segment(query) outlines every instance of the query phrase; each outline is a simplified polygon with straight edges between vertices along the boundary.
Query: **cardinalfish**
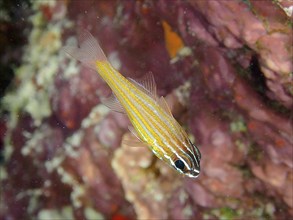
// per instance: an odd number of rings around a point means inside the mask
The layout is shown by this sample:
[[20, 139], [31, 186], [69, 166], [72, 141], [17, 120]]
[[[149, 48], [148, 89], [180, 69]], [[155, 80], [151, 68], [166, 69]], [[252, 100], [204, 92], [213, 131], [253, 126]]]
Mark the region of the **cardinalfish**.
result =
[[200, 172], [200, 163], [201, 155], [199, 149], [190, 141], [186, 132], [179, 124], [173, 116], [167, 103], [163, 97], [159, 97], [156, 92], [156, 86], [154, 78], [151, 73], [146, 74], [143, 78], [136, 80], [125, 77], [116, 70], [111, 65], [97, 41], [89, 32], [83, 31], [79, 37], [79, 47], [73, 46], [67, 46], [62, 49], [72, 57], [82, 62], [82, 64], [94, 70], [99, 74], [112, 90], [113, 94], [102, 102], [108, 107], [115, 111], [126, 113], [132, 125], [129, 129], [138, 139], [144, 145], [148, 146], [157, 157], [176, 169], [179, 173], [184, 174], [189, 177], [196, 178]]

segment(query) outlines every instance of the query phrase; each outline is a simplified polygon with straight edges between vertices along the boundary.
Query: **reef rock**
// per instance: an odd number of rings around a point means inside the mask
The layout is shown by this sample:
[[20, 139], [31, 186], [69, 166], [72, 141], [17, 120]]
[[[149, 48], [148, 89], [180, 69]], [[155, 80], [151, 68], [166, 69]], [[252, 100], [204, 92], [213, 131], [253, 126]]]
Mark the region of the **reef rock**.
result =
[[[6, 51], [0, 54], [1, 81], [6, 83], [8, 71], [14, 72], [14, 77], [8, 91], [2, 91], [0, 129], [0, 180], [2, 187], [0, 206], [0, 219], [110, 219], [114, 220], [133, 219], [251, 219], [267, 218], [278, 219], [293, 219], [293, 190], [292, 89], [292, 1], [268, 1], [193, 1], [146, 0], [136, 1], [63, 1], [35, 1], [8, 9], [3, 6], [8, 20], [0, 20], [0, 39]], [[111, 94], [110, 90], [98, 75], [62, 53], [62, 45], [77, 44], [77, 32], [88, 29], [99, 41], [112, 65], [125, 76], [135, 78], [150, 72], [154, 75], [159, 95], [165, 95], [175, 117], [183, 126], [202, 153], [201, 174], [197, 179], [190, 179], [179, 174], [175, 170], [155, 158], [148, 148], [127, 146], [124, 140], [134, 138], [127, 130], [130, 123], [125, 115], [113, 112], [101, 104], [101, 100]], [[14, 24], [15, 19], [8, 19], [15, 11], [23, 18], [26, 22]], [[12, 37], [20, 43], [12, 45], [6, 36]]]

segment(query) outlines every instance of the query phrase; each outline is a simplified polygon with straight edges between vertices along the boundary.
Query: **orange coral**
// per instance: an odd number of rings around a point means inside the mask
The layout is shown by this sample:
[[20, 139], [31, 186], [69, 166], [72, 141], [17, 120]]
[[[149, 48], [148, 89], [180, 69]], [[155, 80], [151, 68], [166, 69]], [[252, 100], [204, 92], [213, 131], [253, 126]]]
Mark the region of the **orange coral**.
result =
[[179, 50], [184, 46], [184, 44], [182, 40], [178, 34], [172, 30], [171, 26], [165, 21], [162, 21], [162, 25], [164, 30], [164, 35], [166, 48], [171, 58], [174, 58]]

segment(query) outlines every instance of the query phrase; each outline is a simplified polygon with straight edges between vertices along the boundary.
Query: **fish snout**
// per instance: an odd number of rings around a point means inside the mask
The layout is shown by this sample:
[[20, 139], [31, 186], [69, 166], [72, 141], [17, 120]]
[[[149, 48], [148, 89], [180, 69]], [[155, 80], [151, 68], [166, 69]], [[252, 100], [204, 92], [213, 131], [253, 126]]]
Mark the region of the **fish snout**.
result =
[[188, 176], [193, 177], [191, 178], [195, 178], [199, 176], [200, 172], [200, 157], [198, 155], [194, 155], [195, 157], [195, 162], [193, 163], [193, 167], [192, 169], [188, 171]]
[[198, 168], [200, 167], [196, 168], [193, 170], [188, 171], [186, 174], [188, 176], [192, 178], [197, 178], [199, 176], [200, 172], [200, 168]]

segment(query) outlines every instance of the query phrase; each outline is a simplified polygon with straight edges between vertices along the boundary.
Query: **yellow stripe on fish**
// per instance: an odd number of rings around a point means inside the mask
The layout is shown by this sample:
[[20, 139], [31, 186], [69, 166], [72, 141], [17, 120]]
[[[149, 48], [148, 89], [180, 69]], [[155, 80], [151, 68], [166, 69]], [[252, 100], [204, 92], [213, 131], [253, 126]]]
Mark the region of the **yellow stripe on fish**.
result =
[[200, 170], [200, 163], [201, 155], [197, 147], [188, 139], [188, 135], [175, 119], [172, 114], [164, 98], [157, 96], [155, 81], [153, 75], [149, 73], [139, 80], [130, 79], [125, 77], [112, 67], [95, 38], [89, 32], [85, 31], [80, 34], [79, 39], [80, 47], [75, 47], [67, 46], [62, 49], [72, 57], [80, 61], [85, 65], [94, 70], [101, 76], [113, 91], [113, 95], [104, 102], [104, 104], [115, 111], [126, 113], [134, 128], [130, 128], [131, 132], [151, 149], [157, 157], [164, 161], [181, 173], [194, 178], [198, 177]]

